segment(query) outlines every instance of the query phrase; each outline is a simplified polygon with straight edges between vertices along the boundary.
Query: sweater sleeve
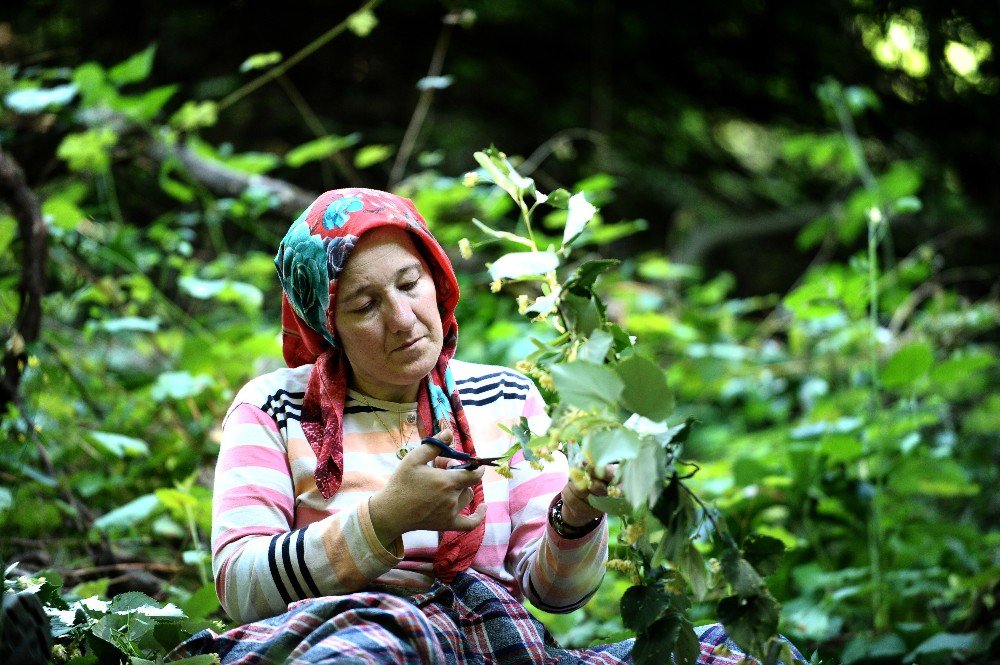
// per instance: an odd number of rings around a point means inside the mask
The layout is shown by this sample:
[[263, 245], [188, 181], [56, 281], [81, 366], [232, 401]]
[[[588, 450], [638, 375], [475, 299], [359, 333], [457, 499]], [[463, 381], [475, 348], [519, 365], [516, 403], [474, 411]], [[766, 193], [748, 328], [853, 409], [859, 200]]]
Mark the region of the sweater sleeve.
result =
[[402, 542], [397, 540], [391, 553], [376, 538], [366, 501], [293, 531], [295, 504], [293, 483], [288, 460], [287, 447], [274, 419], [255, 405], [244, 403], [234, 406], [224, 423], [214, 488], [212, 543], [214, 580], [222, 606], [235, 621], [245, 623], [284, 612], [291, 602], [309, 597], [349, 593], [359, 589], [397, 565], [402, 557]]
[[[608, 554], [608, 532], [607, 519], [603, 517], [597, 528], [577, 540], [560, 537], [549, 522], [548, 515], [568, 479], [568, 463], [564, 454], [558, 451], [540, 471], [532, 468], [519, 451], [513, 460], [509, 502], [512, 530], [506, 565], [531, 603], [541, 610], [556, 613], [565, 613], [580, 608], [595, 593], [603, 577]], [[544, 402], [533, 383], [524, 404], [524, 412], [534, 433], [546, 430], [549, 422], [544, 410]]]

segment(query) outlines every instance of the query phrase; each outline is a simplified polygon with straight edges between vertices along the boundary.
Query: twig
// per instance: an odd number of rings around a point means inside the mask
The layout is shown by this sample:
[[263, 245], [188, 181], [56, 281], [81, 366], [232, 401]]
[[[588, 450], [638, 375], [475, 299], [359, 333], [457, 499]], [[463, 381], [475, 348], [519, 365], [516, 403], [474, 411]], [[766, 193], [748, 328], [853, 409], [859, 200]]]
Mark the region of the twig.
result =
[[259, 88], [268, 82], [283, 74], [296, 64], [316, 51], [345, 30], [354, 16], [372, 10], [380, 4], [382, 0], [370, 0], [366, 4], [292, 56], [283, 62], [249, 82], [223, 99], [218, 105], [218, 111], [222, 111]]
[[711, 510], [696, 493], [695, 493], [684, 483], [679, 481], [678, 483], [701, 508], [705, 516], [712, 525], [714, 529], [726, 542], [730, 546], [734, 548], [738, 548], [737, 544], [728, 531], [720, 527], [713, 515]]
[[[421, 93], [401, 142], [400, 147], [390, 173], [388, 188], [393, 188], [401, 179], [415, 144], [417, 137], [429, 111], [433, 100], [435, 89], [427, 86]], [[457, 14], [448, 14], [443, 21], [443, 26], [438, 38], [427, 73], [426, 77], [439, 77], [443, 69], [444, 58], [446, 53], [454, 25], [457, 21]]]
[[42, 217], [38, 199], [26, 183], [23, 171], [18, 163], [0, 148], [0, 199], [7, 201], [18, 223], [19, 232], [23, 241], [19, 293], [20, 302], [17, 318], [0, 365], [0, 415], [6, 413], [8, 405], [17, 400], [17, 391], [23, 371], [27, 363], [27, 346], [37, 340], [40, 333], [42, 310], [41, 304], [44, 293], [44, 275], [47, 256], [47, 230]]
[[599, 147], [607, 147], [607, 137], [601, 132], [586, 128], [569, 128], [558, 132], [537, 147], [531, 155], [518, 165], [518, 172], [525, 176], [531, 175], [555, 150], [558, 146], [568, 141], [575, 141], [586, 140]]
[[[320, 120], [296, 86], [292, 83], [288, 77], [281, 75], [277, 80], [305, 122], [317, 139], [327, 135], [327, 131]], [[329, 156], [330, 160], [345, 179], [353, 186], [361, 186], [361, 178], [339, 150]], [[325, 177], [329, 177], [327, 162], [322, 162]]]

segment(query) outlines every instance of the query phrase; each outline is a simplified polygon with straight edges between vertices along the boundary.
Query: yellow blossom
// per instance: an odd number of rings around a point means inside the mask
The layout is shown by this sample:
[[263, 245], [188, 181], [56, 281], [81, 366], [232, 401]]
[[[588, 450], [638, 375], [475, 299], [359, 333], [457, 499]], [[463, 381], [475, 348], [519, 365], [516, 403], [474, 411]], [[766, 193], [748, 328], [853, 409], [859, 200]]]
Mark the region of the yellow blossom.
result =
[[526, 314], [529, 304], [527, 295], [523, 294], [517, 296], [516, 300], [518, 307], [518, 313], [522, 315]]
[[463, 178], [463, 185], [470, 188], [474, 186], [478, 183], [479, 179], [479, 175], [474, 171], [470, 171], [465, 174]]
[[501, 290], [502, 286], [502, 281], [499, 279], [494, 279], [490, 284], [490, 289], [492, 293], [497, 293]]
[[535, 364], [527, 360], [520, 360], [515, 363], [515, 369], [525, 374], [532, 374], [535, 369]]
[[30, 355], [28, 358], [28, 366], [34, 368], [38, 367], [40, 363], [38, 357], [34, 355]]
[[708, 564], [710, 571], [714, 574], [720, 573], [721, 567], [720, 562], [715, 557], [709, 559]]
[[473, 254], [473, 252], [470, 241], [466, 238], [461, 238], [458, 243], [459, 249], [460, 254], [462, 258], [467, 260], [471, 258]]
[[584, 492], [589, 491], [591, 483], [591, 476], [581, 469], [574, 466], [569, 473], [569, 479], [577, 489]]
[[617, 498], [622, 496], [622, 491], [620, 487], [616, 485], [608, 485], [608, 496], [613, 498]]
[[542, 374], [538, 379], [540, 386], [545, 389], [550, 391], [555, 390], [556, 387], [553, 380], [550, 375], [546, 374]]
[[512, 478], [512, 473], [510, 468], [509, 463], [504, 463], [495, 468], [497, 473], [503, 477], [508, 479]]

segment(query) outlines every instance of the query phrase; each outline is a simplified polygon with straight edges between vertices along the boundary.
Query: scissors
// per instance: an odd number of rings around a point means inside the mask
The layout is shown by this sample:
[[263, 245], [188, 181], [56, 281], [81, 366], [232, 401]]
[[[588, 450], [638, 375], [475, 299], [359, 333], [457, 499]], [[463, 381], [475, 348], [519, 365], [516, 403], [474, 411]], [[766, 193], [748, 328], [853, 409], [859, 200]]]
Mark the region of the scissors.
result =
[[504, 456], [496, 457], [482, 458], [473, 456], [468, 453], [454, 449], [442, 441], [434, 437], [425, 437], [421, 440], [421, 444], [430, 444], [440, 448], [440, 456], [464, 462], [463, 464], [456, 465], [448, 467], [448, 469], [475, 470], [480, 466], [490, 466], [495, 467], [499, 466], [498, 461], [504, 459]]

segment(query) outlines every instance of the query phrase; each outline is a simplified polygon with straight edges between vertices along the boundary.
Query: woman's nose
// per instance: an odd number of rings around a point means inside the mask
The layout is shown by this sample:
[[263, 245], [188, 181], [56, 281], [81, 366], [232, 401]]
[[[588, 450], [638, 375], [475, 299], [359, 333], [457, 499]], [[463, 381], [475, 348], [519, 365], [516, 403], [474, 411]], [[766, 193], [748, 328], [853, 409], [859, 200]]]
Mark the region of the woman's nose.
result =
[[405, 296], [401, 294], [395, 294], [389, 301], [389, 306], [387, 310], [387, 322], [389, 329], [393, 332], [398, 332], [408, 330], [412, 327], [416, 320], [411, 304]]

